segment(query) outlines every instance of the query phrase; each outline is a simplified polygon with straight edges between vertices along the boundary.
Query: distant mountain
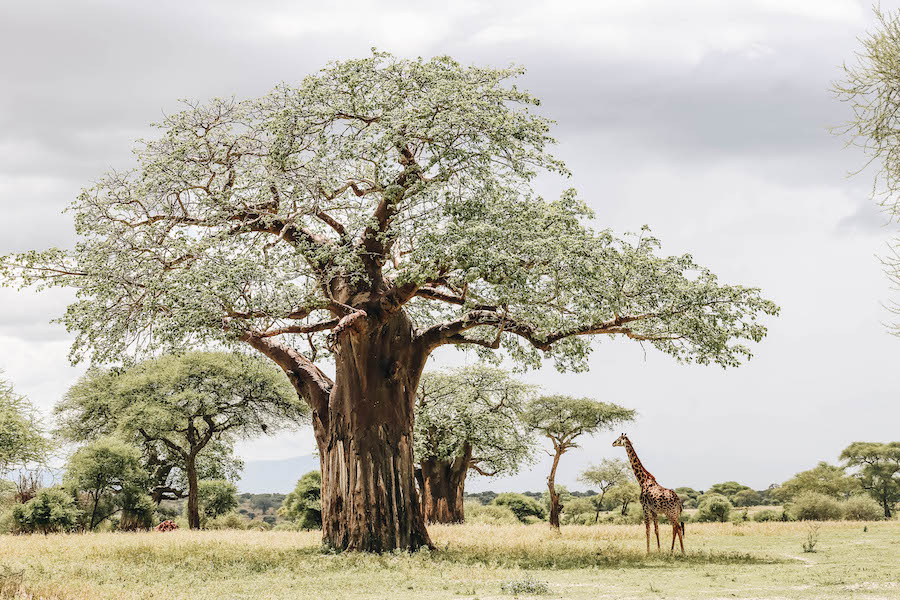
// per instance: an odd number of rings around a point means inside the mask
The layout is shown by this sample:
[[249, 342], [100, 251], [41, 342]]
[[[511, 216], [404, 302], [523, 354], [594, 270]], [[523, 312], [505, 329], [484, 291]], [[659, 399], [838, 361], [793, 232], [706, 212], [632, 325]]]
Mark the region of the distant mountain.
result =
[[237, 485], [239, 493], [290, 493], [294, 488], [297, 481], [304, 473], [321, 468], [318, 456], [306, 455], [280, 460], [266, 460], [246, 461], [241, 478]]

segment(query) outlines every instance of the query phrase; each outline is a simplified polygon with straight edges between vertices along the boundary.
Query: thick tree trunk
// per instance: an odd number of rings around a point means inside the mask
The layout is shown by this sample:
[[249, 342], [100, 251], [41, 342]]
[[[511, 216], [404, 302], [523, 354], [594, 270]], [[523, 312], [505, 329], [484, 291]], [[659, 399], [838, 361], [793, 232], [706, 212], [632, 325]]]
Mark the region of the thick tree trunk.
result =
[[465, 482], [468, 470], [468, 464], [471, 458], [471, 449], [467, 444], [462, 456], [458, 456], [452, 461], [448, 460], [430, 459], [421, 462], [421, 479], [422, 505], [426, 523], [460, 523], [464, 521], [464, 492]]
[[200, 529], [199, 503], [198, 500], [198, 478], [196, 466], [196, 457], [191, 455], [186, 458], [186, 473], [188, 481], [187, 516], [190, 529]]
[[413, 342], [413, 328], [405, 315], [401, 312], [382, 324], [341, 331], [335, 346], [336, 380], [328, 401], [327, 414], [314, 414], [314, 427], [321, 458], [323, 535], [325, 543], [337, 549], [381, 552], [397, 549], [414, 550], [431, 544], [425, 525], [415, 484], [412, 434], [414, 395], [425, 357], [414, 354], [419, 350]]

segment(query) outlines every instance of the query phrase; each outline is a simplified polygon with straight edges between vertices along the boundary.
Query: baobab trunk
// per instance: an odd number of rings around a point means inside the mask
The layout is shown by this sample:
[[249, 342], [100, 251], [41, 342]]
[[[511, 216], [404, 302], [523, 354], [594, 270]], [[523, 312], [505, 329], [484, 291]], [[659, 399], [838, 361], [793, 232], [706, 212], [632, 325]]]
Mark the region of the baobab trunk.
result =
[[321, 459], [323, 536], [325, 543], [337, 549], [382, 552], [397, 549], [412, 550], [431, 545], [426, 529], [415, 484], [412, 434], [414, 397], [424, 358], [415, 355], [412, 325], [402, 312], [385, 322], [340, 332], [335, 348], [336, 379], [328, 403], [327, 415], [315, 415], [314, 422]]
[[468, 468], [468, 464], [471, 458], [471, 448], [467, 445], [463, 455], [456, 457], [453, 461], [436, 459], [432, 458], [421, 462], [421, 476], [422, 506], [426, 523], [460, 523], [464, 521], [464, 489]]

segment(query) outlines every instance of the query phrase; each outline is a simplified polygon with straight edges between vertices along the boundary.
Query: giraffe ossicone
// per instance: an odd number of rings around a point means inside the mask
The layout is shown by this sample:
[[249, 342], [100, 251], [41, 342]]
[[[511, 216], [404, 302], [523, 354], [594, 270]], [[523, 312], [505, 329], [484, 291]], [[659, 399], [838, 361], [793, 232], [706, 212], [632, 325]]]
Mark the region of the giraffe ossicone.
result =
[[655, 477], [644, 468], [626, 434], [622, 433], [613, 443], [614, 447], [625, 447], [629, 459], [636, 478], [641, 489], [640, 500], [643, 511], [648, 555], [650, 551], [650, 521], [653, 521], [658, 548], [661, 549], [659, 537], [658, 522], [658, 514], [663, 513], [673, 525], [672, 550], [673, 552], [676, 536], [679, 540], [682, 553], [684, 553], [684, 525], [681, 521], [681, 515], [683, 508], [683, 502], [675, 491], [662, 486], [656, 481]]

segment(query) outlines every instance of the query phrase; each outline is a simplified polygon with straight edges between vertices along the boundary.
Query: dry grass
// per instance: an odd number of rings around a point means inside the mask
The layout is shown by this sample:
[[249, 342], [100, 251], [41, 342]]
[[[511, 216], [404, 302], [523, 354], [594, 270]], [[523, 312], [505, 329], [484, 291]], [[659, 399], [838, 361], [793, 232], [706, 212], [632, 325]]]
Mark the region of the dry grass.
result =
[[[72, 600], [86, 598], [113, 598], [117, 600], [183, 599], [378, 598], [414, 599], [433, 598], [513, 598], [511, 582], [532, 581], [547, 585], [546, 598], [900, 598], [900, 523], [836, 523], [822, 526], [818, 553], [802, 555], [801, 544], [807, 534], [805, 523], [688, 524], [686, 539], [689, 555], [645, 554], [643, 526], [570, 526], [555, 534], [546, 525], [520, 526], [461, 525], [430, 528], [438, 551], [379, 555], [322, 553], [318, 533], [235, 531], [27, 536], [0, 536], [0, 598]], [[659, 536], [665, 541], [671, 530], [666, 525]]]

